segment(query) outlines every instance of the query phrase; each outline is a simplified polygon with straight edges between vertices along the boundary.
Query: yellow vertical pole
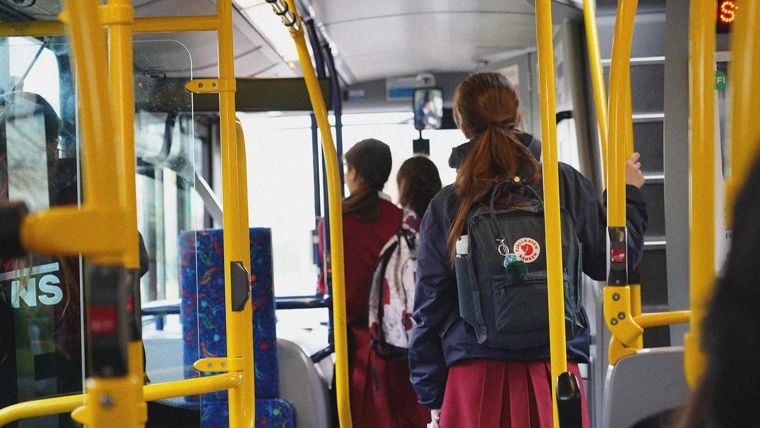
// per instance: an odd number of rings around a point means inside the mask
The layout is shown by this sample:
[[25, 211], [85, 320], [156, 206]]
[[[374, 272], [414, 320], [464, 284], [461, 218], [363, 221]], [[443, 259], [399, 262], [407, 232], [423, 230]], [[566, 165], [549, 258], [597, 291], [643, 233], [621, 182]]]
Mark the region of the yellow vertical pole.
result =
[[305, 41], [302, 24], [293, 0], [287, 0], [288, 9], [294, 14], [296, 24], [288, 27], [296, 45], [300, 63], [322, 139], [322, 145], [325, 162], [328, 193], [331, 251], [334, 331], [334, 338], [336, 357], [336, 383], [339, 424], [341, 428], [351, 428], [352, 424], [350, 403], [349, 384], [345, 283], [343, 251], [343, 230], [341, 196], [337, 155], [327, 115], [327, 110]]
[[223, 238], [224, 252], [227, 353], [228, 358], [243, 375], [243, 382], [239, 387], [229, 389], [228, 401], [229, 409], [229, 423], [231, 428], [251, 427], [254, 423], [255, 415], [255, 402], [253, 382], [253, 369], [252, 346], [246, 347], [252, 336], [251, 302], [249, 297], [242, 311], [234, 311], [232, 301], [232, 262], [241, 262], [245, 267], [247, 250], [249, 240], [247, 230], [241, 235], [241, 209], [238, 154], [235, 117], [235, 88], [232, 15], [232, 7], [231, 0], [217, 0], [217, 12], [220, 22], [218, 33], [218, 54], [220, 83], [219, 94], [223, 192], [223, 227], [225, 232]]
[[[137, 229], [134, 128], [134, 107], [132, 26], [134, 19], [134, 10], [130, 0], [109, 0], [107, 5], [101, 7], [101, 21], [108, 27], [108, 49], [112, 99], [115, 115], [116, 141], [121, 153], [120, 159], [124, 176], [125, 189], [122, 202], [125, 211], [127, 228], [130, 233], [126, 234], [127, 257], [125, 266], [129, 272], [128, 278], [133, 307], [132, 314], [140, 314], [138, 296], [133, 287], [139, 287], [138, 271], [140, 266]], [[129, 374], [138, 412], [140, 422], [144, 424], [147, 419], [147, 408], [143, 399], [142, 386], [144, 377], [142, 344], [139, 332], [140, 319], [131, 319], [131, 333], [137, 337], [131, 337], [128, 346]]]
[[[689, 40], [690, 44], [689, 57], [690, 94], [689, 99], [690, 121], [690, 228], [690, 264], [690, 303], [691, 309], [690, 330], [684, 337], [685, 353], [685, 372], [687, 381], [692, 388], [696, 386], [705, 366], [705, 358], [700, 349], [700, 339], [701, 325], [707, 301], [711, 291], [715, 273], [715, 246], [714, 242], [715, 214], [715, 136], [715, 62], [714, 58], [716, 13], [714, 2], [705, 0], [691, 3], [690, 10]], [[708, 239], [695, 239], [699, 236], [703, 236]]]
[[539, 86], [542, 138], [545, 143], [543, 151], [543, 177], [545, 212], [545, 227], [547, 250], [548, 296], [552, 389], [554, 427], [559, 427], [556, 386], [559, 375], [567, 371], [566, 342], [564, 312], [564, 302], [561, 237], [558, 160], [555, 115], [555, 83], [551, 0], [536, 0], [536, 18], [539, 78]]
[[609, 359], [611, 364], [615, 364], [620, 357], [631, 352], [642, 344], [641, 337], [643, 329], [634, 322], [633, 309], [640, 313], [640, 294], [637, 286], [628, 286], [627, 247], [625, 162], [628, 155], [633, 150], [632, 125], [632, 113], [630, 87], [630, 57], [637, 0], [618, 2], [610, 75], [610, 89], [609, 132], [607, 166], [608, 205], [607, 218], [610, 245], [608, 278], [604, 293], [604, 311], [605, 321], [613, 336], [610, 345]]
[[[250, 232], [249, 228], [248, 195], [247, 162], [245, 140], [241, 123], [236, 120], [236, 144], [238, 167], [239, 196], [238, 213], [238, 234], [244, 238], [242, 243], [241, 254], [243, 265], [249, 274], [249, 280], [251, 273]], [[246, 357], [245, 367], [254, 368], [254, 340], [252, 328], [250, 334], [244, 334], [242, 338], [242, 345], [244, 349], [251, 350]], [[253, 307], [252, 302], [246, 305], [242, 313], [243, 320], [250, 320], [248, 325], [252, 326], [253, 315]], [[250, 386], [254, 392], [252, 399], [255, 397], [255, 370], [251, 370]], [[255, 417], [255, 399], [254, 404], [251, 410], [253, 419]], [[252, 289], [250, 293], [252, 298]]]
[[730, 145], [731, 159], [730, 164], [731, 176], [727, 186], [726, 205], [728, 227], [732, 227], [734, 202], [760, 150], [760, 129], [755, 122], [760, 114], [760, 85], [758, 81], [758, 70], [760, 70], [760, 41], [757, 35], [757, 29], [760, 24], [760, 1], [746, 1], [741, 3], [733, 29], [729, 78], [731, 86], [731, 108]]
[[626, 226], [626, 210], [625, 167], [628, 136], [627, 127], [631, 122], [630, 97], [626, 95], [626, 90], [630, 95], [630, 56], [637, 0], [628, 0], [619, 2], [615, 29], [610, 77], [610, 116], [607, 175], [608, 195], [608, 209], [607, 213], [608, 227], [615, 227], [622, 228]]
[[[81, 98], [81, 127], [84, 144], [85, 202], [94, 211], [113, 212], [115, 216], [122, 214], [125, 187], [123, 166], [116, 161], [116, 148], [111, 142], [113, 137], [111, 125], [111, 107], [108, 97], [110, 93], [106, 79], [106, 49], [95, 0], [67, 0], [64, 5], [70, 19], [68, 27], [75, 63], [78, 87]], [[75, 414], [89, 426], [100, 427], [112, 426], [139, 427], [142, 423], [134, 395], [135, 387], [129, 374], [111, 377], [95, 377], [88, 379], [84, 404]], [[125, 266], [128, 262], [128, 253], [123, 243], [112, 252], [94, 255], [89, 259], [95, 265]], [[120, 231], [114, 231], [114, 236], [119, 236]], [[90, 284], [91, 288], [99, 284]]]
[[[624, 105], [625, 111], [622, 118], [625, 122], [623, 126], [623, 132], [625, 143], [624, 145], [625, 149], [624, 155], [629, 157], [635, 150], [634, 146], [633, 127], [633, 122], [632, 99], [631, 89], [630, 66], [625, 68], [626, 75], [625, 79], [626, 83], [623, 87]], [[638, 283], [633, 283], [629, 285], [630, 289], [630, 297], [631, 315], [634, 317], [640, 316], [642, 311], [641, 285]], [[640, 334], [631, 346], [637, 349], [643, 349], [643, 334]]]
[[598, 128], [601, 145], [603, 179], [606, 184], [608, 140], [608, 118], [607, 103], [603, 72], [599, 43], [598, 29], [596, 18], [596, 0], [584, 0], [584, 4], [583, 8], [586, 37], [588, 50], [592, 84]]

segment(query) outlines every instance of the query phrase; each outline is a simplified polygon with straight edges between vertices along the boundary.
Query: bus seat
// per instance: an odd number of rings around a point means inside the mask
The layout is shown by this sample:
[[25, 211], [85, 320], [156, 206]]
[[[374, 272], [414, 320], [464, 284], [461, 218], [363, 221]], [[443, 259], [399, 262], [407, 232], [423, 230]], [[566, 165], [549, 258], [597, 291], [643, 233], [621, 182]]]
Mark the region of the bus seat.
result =
[[608, 368], [605, 384], [604, 428], [629, 427], [650, 416], [681, 405], [689, 393], [689, 389], [684, 378], [683, 346], [645, 349], [623, 358], [615, 365]]
[[330, 397], [327, 383], [318, 372], [310, 357], [306, 355], [302, 349], [293, 342], [280, 338], [278, 340], [280, 373], [279, 380], [281, 396], [293, 404], [297, 413], [296, 428], [317, 428], [333, 426], [329, 411]]
[[[223, 230], [184, 231], [179, 238], [180, 255], [181, 319], [183, 335], [183, 360], [186, 378], [198, 377], [199, 373], [191, 365], [200, 358], [215, 357], [226, 354], [223, 252]], [[257, 426], [295, 426], [295, 413], [286, 401], [279, 399], [278, 357], [274, 303], [271, 231], [265, 228], [251, 228], [250, 233], [251, 269], [253, 312], [255, 382]], [[227, 391], [222, 391], [202, 395], [201, 420], [204, 426], [223, 426], [227, 420]], [[198, 396], [186, 397], [189, 402], [201, 400]]]

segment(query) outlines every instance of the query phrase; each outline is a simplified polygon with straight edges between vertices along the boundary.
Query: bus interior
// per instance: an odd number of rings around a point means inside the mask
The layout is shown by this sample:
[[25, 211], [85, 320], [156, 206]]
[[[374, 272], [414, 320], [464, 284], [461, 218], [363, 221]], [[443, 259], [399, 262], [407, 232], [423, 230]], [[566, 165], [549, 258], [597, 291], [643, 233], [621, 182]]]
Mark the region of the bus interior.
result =
[[[282, 17], [272, 11], [278, 0], [231, 0], [229, 13], [231, 53], [220, 49], [223, 30], [214, 30], [223, 0], [113, 0], [98, 2], [102, 20], [131, 29], [131, 75], [122, 79], [133, 89], [132, 104], [134, 215], [144, 253], [139, 280], [139, 325], [145, 360], [145, 377], [152, 385], [203, 377], [196, 362], [217, 359], [225, 355], [225, 282], [237, 281], [224, 253], [233, 233], [250, 254], [250, 264], [238, 268], [252, 273], [252, 296], [255, 361], [256, 426], [339, 427], [341, 395], [335, 393], [337, 321], [332, 293], [317, 293], [319, 278], [334, 275], [317, 243], [318, 224], [331, 215], [329, 175], [337, 160], [341, 196], [345, 195], [342, 154], [363, 138], [377, 138], [391, 146], [394, 178], [402, 161], [418, 153], [435, 162], [444, 185], [453, 183], [457, 172], [447, 163], [452, 148], [467, 141], [451, 115], [455, 87], [471, 72], [494, 71], [504, 74], [519, 92], [524, 132], [542, 136], [542, 101], [536, 16], [539, 0], [288, 1], [298, 9], [337, 151], [335, 160], [321, 151], [325, 140], [305, 78], [308, 71]], [[639, 313], [673, 314], [648, 323], [636, 346], [614, 349], [608, 323], [605, 285], [585, 278], [583, 302], [591, 321], [591, 361], [580, 366], [593, 427], [625, 427], [682, 404], [690, 392], [684, 373], [684, 335], [689, 331], [691, 240], [714, 251], [712, 278], [720, 268], [730, 240], [722, 203], [714, 204], [710, 236], [696, 236], [690, 216], [690, 100], [689, 59], [690, 9], [698, 3], [684, 0], [635, 0], [628, 71], [630, 111], [622, 113], [632, 130], [634, 151], [640, 152], [649, 220], [640, 275]], [[84, 153], [100, 141], [83, 139], [83, 81], [62, 23], [78, 20], [57, 0], [0, 0], [0, 200], [23, 200], [32, 213], [85, 204]], [[21, 403], [83, 393], [89, 368], [86, 308], [97, 301], [97, 293], [85, 298], [87, 257], [30, 251], [25, 257], [4, 259], [0, 271], [0, 418], [16, 428], [81, 426], [71, 418], [72, 401], [20, 420], [8, 410]], [[550, 2], [557, 157], [582, 172], [602, 195], [606, 187], [605, 154], [594, 78], [599, 78], [613, 110], [612, 57], [622, 1], [556, 0]], [[719, 0], [712, 6], [719, 22], [713, 27], [714, 124], [712, 183], [716, 201], [724, 201], [730, 169], [728, 139], [732, 24], [741, 1]], [[175, 394], [148, 404], [146, 425], [228, 426], [227, 391], [202, 393], [193, 386], [186, 395]], [[231, 161], [223, 141], [231, 135], [244, 144], [237, 152], [239, 187], [248, 195], [238, 212], [250, 222], [249, 238], [229, 226], [226, 165]], [[421, 124], [415, 116], [421, 98], [433, 96], [438, 112], [433, 122]], [[116, 6], [134, 12], [134, 20], [119, 21]], [[399, 200], [393, 177], [384, 190], [394, 202]], [[113, 43], [106, 64], [114, 72]], [[226, 67], [219, 58], [228, 52], [233, 58]], [[223, 110], [230, 101], [234, 107], [233, 117]], [[232, 66], [235, 80], [222, 77]]]

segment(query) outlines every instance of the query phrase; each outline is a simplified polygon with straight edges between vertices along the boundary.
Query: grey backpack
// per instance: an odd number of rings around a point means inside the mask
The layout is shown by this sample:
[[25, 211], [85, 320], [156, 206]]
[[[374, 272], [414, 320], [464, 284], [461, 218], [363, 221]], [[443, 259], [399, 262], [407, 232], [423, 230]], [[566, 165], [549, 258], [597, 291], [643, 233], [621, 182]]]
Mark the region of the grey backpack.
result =
[[[496, 348], [516, 350], [545, 346], [549, 344], [546, 251], [543, 200], [533, 187], [510, 181], [495, 186], [491, 192], [490, 203], [476, 205], [469, 213], [463, 235], [458, 241], [455, 261], [460, 315], [475, 331], [478, 342]], [[561, 217], [566, 339], [570, 340], [587, 326], [581, 303], [581, 245], [576, 235], [570, 215], [562, 208]], [[497, 194], [509, 196], [508, 208], [498, 209], [495, 204]]]

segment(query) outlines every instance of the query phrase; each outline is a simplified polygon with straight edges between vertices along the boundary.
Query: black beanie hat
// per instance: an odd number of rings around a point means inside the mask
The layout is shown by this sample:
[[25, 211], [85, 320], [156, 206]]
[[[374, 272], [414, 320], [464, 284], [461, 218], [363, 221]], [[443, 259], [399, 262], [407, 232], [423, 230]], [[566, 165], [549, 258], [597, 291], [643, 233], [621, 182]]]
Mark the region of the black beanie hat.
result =
[[356, 170], [358, 174], [370, 188], [377, 190], [382, 190], [390, 174], [392, 162], [391, 152], [389, 146], [381, 141], [369, 138], [361, 141], [357, 143], [345, 154], [345, 158], [348, 165]]

